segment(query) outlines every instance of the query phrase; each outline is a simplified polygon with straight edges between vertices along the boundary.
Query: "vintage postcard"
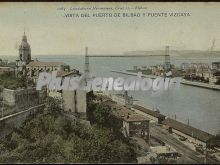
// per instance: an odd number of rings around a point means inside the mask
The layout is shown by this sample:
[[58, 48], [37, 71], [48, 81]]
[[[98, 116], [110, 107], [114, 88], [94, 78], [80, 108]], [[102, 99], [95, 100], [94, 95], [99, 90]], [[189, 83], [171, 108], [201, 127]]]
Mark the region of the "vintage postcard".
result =
[[1, 2], [0, 7], [0, 163], [116, 163], [179, 164], [183, 163], [194, 164], [220, 164], [220, 29], [220, 3], [216, 2], [180, 3], [172, 2], [40, 2]]

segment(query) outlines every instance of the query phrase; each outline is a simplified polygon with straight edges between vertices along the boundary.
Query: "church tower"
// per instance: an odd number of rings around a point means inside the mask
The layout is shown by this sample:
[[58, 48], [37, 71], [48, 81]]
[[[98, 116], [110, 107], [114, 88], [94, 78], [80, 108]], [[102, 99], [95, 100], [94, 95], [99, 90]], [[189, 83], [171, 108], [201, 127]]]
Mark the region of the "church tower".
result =
[[27, 37], [24, 31], [24, 34], [22, 38], [22, 41], [19, 47], [19, 57], [16, 61], [16, 67], [17, 69], [16, 72], [17, 77], [19, 75], [17, 74], [24, 75], [26, 74], [26, 65], [30, 63], [31, 61], [31, 49], [29, 43], [27, 41]]
[[24, 31], [24, 34], [22, 38], [22, 41], [19, 47], [19, 61], [21, 61], [25, 63], [26, 64], [28, 64], [31, 60], [31, 49], [29, 43], [27, 42], [27, 38]]

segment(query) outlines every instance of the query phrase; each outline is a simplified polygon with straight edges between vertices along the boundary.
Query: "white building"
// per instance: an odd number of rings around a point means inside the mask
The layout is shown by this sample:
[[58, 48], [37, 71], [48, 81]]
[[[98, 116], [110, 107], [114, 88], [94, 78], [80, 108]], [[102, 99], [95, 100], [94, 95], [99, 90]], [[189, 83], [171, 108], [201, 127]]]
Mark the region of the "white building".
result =
[[[63, 102], [63, 108], [65, 112], [70, 113], [79, 118], [85, 120], [87, 119], [87, 91], [82, 90], [78, 89], [77, 90], [71, 91], [61, 91], [61, 95]], [[75, 71], [73, 71], [68, 73], [60, 76], [63, 77], [63, 78], [67, 76], [70, 77], [76, 77], [81, 75], [77, 72]]]
[[70, 67], [64, 63], [62, 62], [46, 62], [35, 60], [36, 61], [31, 61], [30, 63], [26, 65], [26, 72], [29, 78], [33, 79], [36, 83], [36, 81], [38, 78], [40, 72], [47, 72], [58, 71], [59, 73], [63, 73], [70, 71]]

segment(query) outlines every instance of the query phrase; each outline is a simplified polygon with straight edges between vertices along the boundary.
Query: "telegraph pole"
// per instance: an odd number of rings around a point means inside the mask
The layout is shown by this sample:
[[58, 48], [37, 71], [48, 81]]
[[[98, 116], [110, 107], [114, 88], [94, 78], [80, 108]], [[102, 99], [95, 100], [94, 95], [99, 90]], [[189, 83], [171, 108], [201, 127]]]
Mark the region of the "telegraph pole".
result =
[[4, 116], [4, 112], [3, 107], [4, 109], [3, 104], [4, 104], [2, 99], [1, 104], [1, 115], [2, 119]]
[[0, 94], [0, 100], [1, 112], [1, 116], [3, 119], [4, 115], [4, 100], [2, 92], [3, 94], [3, 88], [0, 88], [0, 92], [1, 96]]
[[204, 163], [207, 164], [207, 143], [205, 147], [205, 152]]
[[26, 70], [26, 75], [25, 73], [26, 77], [26, 82], [27, 96], [27, 109], [29, 106], [29, 98], [28, 85], [28, 79], [27, 68]]

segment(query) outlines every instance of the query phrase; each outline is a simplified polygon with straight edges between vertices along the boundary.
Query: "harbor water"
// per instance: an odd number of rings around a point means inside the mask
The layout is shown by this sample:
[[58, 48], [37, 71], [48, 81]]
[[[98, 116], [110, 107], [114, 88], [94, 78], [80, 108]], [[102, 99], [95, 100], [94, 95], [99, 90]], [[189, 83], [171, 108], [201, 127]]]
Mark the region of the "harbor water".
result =
[[[184, 85], [182, 83], [179, 90], [169, 90], [159, 95], [152, 95], [152, 92], [148, 91], [129, 91], [129, 95], [132, 95], [137, 102], [142, 105], [152, 108], [157, 107], [161, 113], [165, 114], [167, 117], [174, 118], [176, 115], [176, 119], [184, 123], [189, 124], [195, 127], [215, 135], [219, 133], [220, 129], [220, 91], [213, 90], [190, 86]], [[120, 74], [111, 72], [111, 70], [115, 70], [122, 71], [129, 69], [133, 69], [133, 66], [149, 66], [157, 64], [163, 64], [163, 57], [133, 58], [117, 58], [95, 57], [89, 59], [89, 67], [91, 72], [94, 76], [105, 77], [127, 77], [131, 75]], [[33, 59], [36, 58], [41, 61], [61, 61], [69, 65], [73, 68], [78, 69], [83, 73], [84, 67], [85, 58], [83, 55], [79, 56], [63, 56], [65, 55], [56, 56], [48, 55], [50, 56], [42, 55], [33, 57]], [[183, 58], [179, 57], [177, 58], [172, 58], [170, 63], [177, 65], [177, 66], [184, 62], [201, 62], [208, 63], [216, 61], [220, 61], [220, 58], [204, 58], [200, 59], [194, 58]]]

